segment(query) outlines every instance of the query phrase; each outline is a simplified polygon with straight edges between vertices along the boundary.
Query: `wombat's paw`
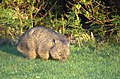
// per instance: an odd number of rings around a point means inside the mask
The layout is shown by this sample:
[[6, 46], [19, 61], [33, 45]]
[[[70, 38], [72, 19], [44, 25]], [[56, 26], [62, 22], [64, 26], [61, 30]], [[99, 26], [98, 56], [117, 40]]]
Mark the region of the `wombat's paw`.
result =
[[44, 52], [40, 53], [39, 54], [40, 58], [46, 60], [50, 59], [49, 58], [49, 52], [48, 51], [46, 52], [42, 53]]
[[59, 54], [59, 59], [57, 60], [62, 61], [66, 61], [68, 57], [68, 56], [63, 54]]
[[27, 58], [30, 59], [35, 59], [36, 57], [36, 53], [28, 53]]
[[61, 57], [57, 54], [59, 53], [50, 52], [51, 57], [54, 59], [61, 60]]

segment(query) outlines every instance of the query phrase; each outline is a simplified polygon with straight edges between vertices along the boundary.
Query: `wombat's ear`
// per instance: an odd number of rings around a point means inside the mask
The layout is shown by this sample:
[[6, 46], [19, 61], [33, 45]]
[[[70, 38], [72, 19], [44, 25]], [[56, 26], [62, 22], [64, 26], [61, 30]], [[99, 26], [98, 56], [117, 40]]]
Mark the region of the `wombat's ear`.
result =
[[56, 44], [56, 40], [54, 39], [53, 38], [53, 43]]
[[61, 44], [61, 41], [56, 39], [53, 39], [54, 45], [55, 46]]
[[53, 39], [54, 45], [58, 44], [60, 41], [60, 40]]

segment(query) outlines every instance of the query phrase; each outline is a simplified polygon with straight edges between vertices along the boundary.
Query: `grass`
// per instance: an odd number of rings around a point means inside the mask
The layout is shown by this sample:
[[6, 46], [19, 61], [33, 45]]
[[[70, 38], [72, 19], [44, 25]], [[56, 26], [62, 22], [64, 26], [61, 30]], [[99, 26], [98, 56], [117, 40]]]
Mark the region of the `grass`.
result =
[[62, 62], [50, 59], [51, 60], [45, 61], [41, 59], [29, 59], [29, 60], [25, 58], [16, 50], [16, 46], [1, 46], [0, 49], [0, 79], [120, 79], [120, 46], [110, 45], [109, 46], [105, 45], [106, 46], [100, 47], [97, 49], [91, 49], [86, 47], [82, 48], [71, 46], [71, 54], [69, 58], [66, 62]]

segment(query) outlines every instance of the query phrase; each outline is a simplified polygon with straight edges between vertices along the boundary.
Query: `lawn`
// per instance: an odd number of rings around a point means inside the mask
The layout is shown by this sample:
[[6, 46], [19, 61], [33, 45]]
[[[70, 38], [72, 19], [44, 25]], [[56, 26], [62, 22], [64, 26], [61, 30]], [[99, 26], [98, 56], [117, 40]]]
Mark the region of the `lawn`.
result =
[[29, 60], [25, 58], [16, 50], [16, 46], [0, 46], [0, 79], [120, 79], [120, 46], [110, 45], [104, 45], [106, 46], [102, 46], [96, 49], [91, 49], [86, 47], [82, 48], [71, 46], [71, 54], [67, 61], [66, 62], [62, 62], [54, 60], [51, 59], [47, 61], [40, 59], [29, 59]]

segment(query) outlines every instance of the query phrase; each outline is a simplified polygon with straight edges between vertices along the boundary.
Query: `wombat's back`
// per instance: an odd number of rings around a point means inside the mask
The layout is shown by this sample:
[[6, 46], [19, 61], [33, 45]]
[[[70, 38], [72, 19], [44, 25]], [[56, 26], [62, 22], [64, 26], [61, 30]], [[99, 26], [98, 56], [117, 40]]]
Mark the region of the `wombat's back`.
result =
[[26, 36], [26, 37], [36, 41], [44, 41], [42, 42], [49, 40], [53, 40], [53, 39], [62, 41], [63, 42], [65, 43], [63, 44], [67, 44], [68, 42], [67, 38], [64, 36], [58, 33], [51, 29], [46, 27], [41, 26], [39, 27], [35, 27], [27, 31]]
[[58, 33], [53, 30], [52, 30], [49, 28], [41, 26], [42, 27], [35, 27], [29, 30], [28, 33], [29, 31], [29, 36], [32, 36], [36, 38], [45, 38], [46, 36], [47, 39], [51, 38], [61, 40], [66, 40], [66, 38], [62, 35]]

